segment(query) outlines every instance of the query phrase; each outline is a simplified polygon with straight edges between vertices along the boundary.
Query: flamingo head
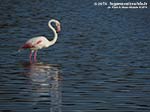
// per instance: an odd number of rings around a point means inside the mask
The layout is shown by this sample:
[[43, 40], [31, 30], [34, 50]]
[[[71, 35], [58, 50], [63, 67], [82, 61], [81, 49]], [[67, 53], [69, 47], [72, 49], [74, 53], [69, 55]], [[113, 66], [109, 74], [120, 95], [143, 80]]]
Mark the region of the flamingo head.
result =
[[61, 27], [60, 22], [56, 20], [56, 28], [57, 26], [56, 31], [57, 33], [61, 31]]

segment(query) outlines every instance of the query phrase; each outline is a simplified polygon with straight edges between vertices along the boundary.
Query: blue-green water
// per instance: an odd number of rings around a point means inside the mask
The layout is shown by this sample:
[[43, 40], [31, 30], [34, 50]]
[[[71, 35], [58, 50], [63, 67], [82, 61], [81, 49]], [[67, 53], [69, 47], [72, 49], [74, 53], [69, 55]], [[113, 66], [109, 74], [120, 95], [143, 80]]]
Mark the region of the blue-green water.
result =
[[[149, 9], [108, 9], [104, 7], [97, 7], [92, 4], [96, 1], [90, 0], [75, 0], [60, 0], [62, 1], [50, 0], [0, 0], [0, 56], [0, 111], [3, 112], [149, 112], [150, 110], [150, 30], [150, 22]], [[38, 53], [38, 63], [30, 64], [28, 59], [29, 51], [17, 52], [18, 48], [27, 40], [32, 37], [43, 35], [52, 40], [53, 35], [52, 31], [48, 28], [47, 23], [52, 18], [58, 19], [61, 23], [62, 27], [57, 43], [53, 46], [47, 49], [40, 50]]]

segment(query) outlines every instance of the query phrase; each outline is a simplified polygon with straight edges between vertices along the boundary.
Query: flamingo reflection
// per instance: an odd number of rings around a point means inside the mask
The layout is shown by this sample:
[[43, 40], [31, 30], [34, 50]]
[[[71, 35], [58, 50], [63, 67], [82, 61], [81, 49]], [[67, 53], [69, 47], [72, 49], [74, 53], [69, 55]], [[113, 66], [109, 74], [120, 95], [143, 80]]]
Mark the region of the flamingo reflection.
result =
[[41, 63], [34, 63], [32, 64], [28, 63], [24, 63], [23, 66], [29, 71], [26, 74], [29, 78], [31, 82], [30, 82], [33, 86], [34, 88], [32, 94], [34, 97], [34, 102], [37, 102], [33, 105], [37, 105], [38, 102], [44, 102], [48, 103], [49, 106], [50, 104], [50, 112], [61, 112], [61, 102], [62, 104], [61, 98], [62, 100], [61, 92], [61, 88], [60, 77], [59, 73], [60, 73], [59, 67], [58, 65], [54, 65]]

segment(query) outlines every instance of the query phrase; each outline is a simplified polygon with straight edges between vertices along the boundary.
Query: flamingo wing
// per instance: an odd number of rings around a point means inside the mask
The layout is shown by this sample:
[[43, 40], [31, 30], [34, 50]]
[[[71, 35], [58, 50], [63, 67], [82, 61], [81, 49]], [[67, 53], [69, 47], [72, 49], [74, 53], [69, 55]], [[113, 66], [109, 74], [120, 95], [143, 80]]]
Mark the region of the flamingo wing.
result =
[[42, 39], [38, 38], [33, 38], [29, 40], [21, 47], [25, 49], [30, 48], [38, 48], [42, 42]]
[[25, 43], [22, 47], [22, 48], [27, 49], [28, 48], [32, 48], [33, 47], [32, 43]]

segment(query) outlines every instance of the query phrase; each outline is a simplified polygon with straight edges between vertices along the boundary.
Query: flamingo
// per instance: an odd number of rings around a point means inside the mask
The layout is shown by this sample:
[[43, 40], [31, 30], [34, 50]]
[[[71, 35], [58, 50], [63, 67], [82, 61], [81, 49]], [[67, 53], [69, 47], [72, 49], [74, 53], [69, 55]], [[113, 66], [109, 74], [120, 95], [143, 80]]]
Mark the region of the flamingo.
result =
[[[34, 37], [28, 40], [19, 50], [20, 51], [22, 49], [30, 49], [31, 51], [29, 55], [30, 62], [32, 62], [32, 56], [34, 52], [34, 60], [36, 63], [37, 59], [37, 52], [39, 49], [46, 48], [55, 44], [57, 40], [58, 36], [58, 35], [57, 33], [61, 31], [60, 22], [58, 20], [52, 19], [50, 20], [49, 20], [48, 24], [49, 28], [53, 31], [54, 35], [54, 36], [53, 40], [49, 41], [46, 37], [42, 36]], [[56, 30], [52, 25], [52, 23], [55, 23], [56, 27]]]

